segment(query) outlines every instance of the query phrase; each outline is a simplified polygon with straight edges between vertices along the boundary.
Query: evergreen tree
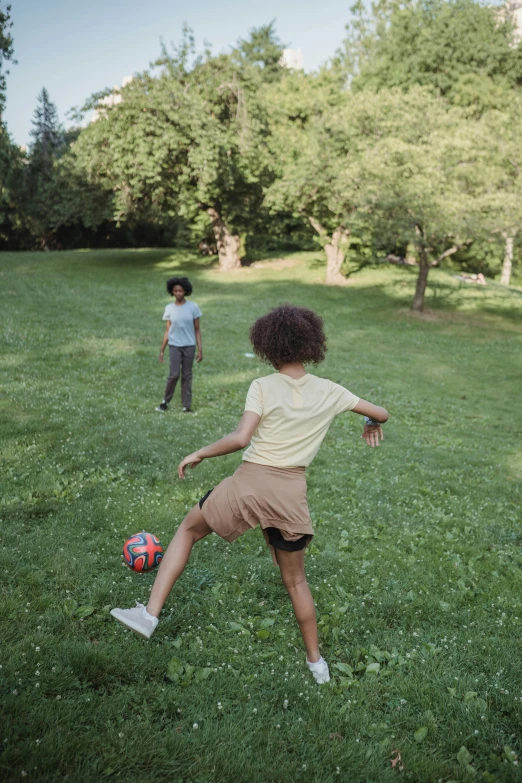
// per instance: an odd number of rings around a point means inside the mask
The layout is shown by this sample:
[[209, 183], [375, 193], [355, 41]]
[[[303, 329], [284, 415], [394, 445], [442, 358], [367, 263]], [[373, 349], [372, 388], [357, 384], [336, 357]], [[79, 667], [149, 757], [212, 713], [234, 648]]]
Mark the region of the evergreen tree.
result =
[[37, 106], [34, 113], [33, 124], [30, 134], [33, 139], [30, 149], [30, 166], [40, 174], [49, 174], [52, 169], [54, 160], [63, 152], [64, 144], [64, 132], [59, 122], [56, 106], [51, 102], [48, 91], [43, 87], [37, 98]]
[[284, 46], [278, 38], [275, 31], [275, 22], [273, 21], [266, 25], [252, 29], [248, 39], [239, 39], [236, 49], [234, 53], [240, 64], [262, 69], [264, 82], [275, 81], [285, 72], [281, 62]]
[[50, 99], [47, 91], [44, 87], [38, 96], [31, 134], [33, 140], [30, 146], [24, 186], [26, 211], [29, 219], [33, 235], [37, 238], [41, 247], [46, 248], [53, 243], [52, 232], [52, 216], [54, 196], [58, 189], [56, 181], [59, 174], [56, 163], [65, 150], [64, 132], [59, 122], [57, 109]]

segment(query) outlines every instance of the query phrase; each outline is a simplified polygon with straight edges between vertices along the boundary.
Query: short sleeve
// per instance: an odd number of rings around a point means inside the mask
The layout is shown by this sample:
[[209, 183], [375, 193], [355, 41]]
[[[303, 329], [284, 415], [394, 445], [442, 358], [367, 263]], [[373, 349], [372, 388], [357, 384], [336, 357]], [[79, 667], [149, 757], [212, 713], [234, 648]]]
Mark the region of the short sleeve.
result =
[[251, 384], [247, 395], [244, 410], [253, 412], [262, 417], [263, 412], [263, 397], [261, 385], [258, 380], [254, 380]]
[[166, 305], [162, 320], [167, 321], [167, 320], [171, 320], [170, 313], [169, 309], [170, 305]]
[[355, 395], [347, 389], [337, 384], [332, 383], [333, 391], [332, 389], [333, 405], [336, 415], [347, 411], [351, 411], [358, 403], [360, 399], [359, 397]]
[[193, 320], [202, 316], [202, 312], [198, 305], [194, 302], [192, 304], [193, 316]]

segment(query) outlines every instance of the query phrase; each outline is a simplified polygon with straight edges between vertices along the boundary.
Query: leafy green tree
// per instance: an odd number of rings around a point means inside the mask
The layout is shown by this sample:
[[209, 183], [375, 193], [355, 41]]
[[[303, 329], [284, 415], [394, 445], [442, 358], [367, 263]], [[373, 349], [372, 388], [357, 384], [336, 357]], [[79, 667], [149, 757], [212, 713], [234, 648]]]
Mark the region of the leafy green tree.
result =
[[4, 11], [0, 6], [0, 123], [5, 100], [6, 81], [5, 77], [8, 72], [4, 70], [5, 66], [5, 62], [16, 62], [13, 58], [14, 52], [12, 35], [10, 31], [13, 25], [10, 15], [11, 6], [7, 5]]
[[[515, 37], [508, 7], [501, 9], [465, 0], [381, 0], [372, 5], [369, 16], [361, 1], [356, 4], [344, 61], [351, 75], [353, 90], [381, 90], [395, 86], [407, 92], [415, 85], [421, 85], [441, 96], [446, 102], [462, 108], [462, 118], [454, 128], [458, 138], [464, 118], [490, 118], [482, 127], [483, 135], [477, 133], [477, 126], [465, 125], [476, 141], [475, 160], [467, 166], [475, 178], [474, 198], [460, 197], [468, 210], [468, 222], [475, 222], [474, 240], [487, 229], [503, 237], [505, 247], [502, 282], [508, 284], [520, 217], [520, 184], [518, 170], [520, 164], [516, 139], [519, 133], [519, 106], [522, 82], [522, 48]], [[455, 251], [457, 260], [473, 252], [472, 237]], [[491, 236], [481, 238], [482, 246], [491, 241]], [[423, 297], [420, 291], [416, 307]], [[480, 215], [480, 226], [474, 219]]]
[[10, 31], [13, 25], [10, 16], [11, 6], [7, 5], [4, 11], [0, 6], [0, 242], [6, 246], [13, 241], [13, 232], [17, 232], [21, 227], [21, 217], [16, 196], [16, 188], [20, 180], [21, 168], [21, 152], [12, 142], [2, 119], [2, 112], [5, 104], [6, 92], [6, 79], [5, 62], [16, 62], [13, 58], [14, 51], [13, 44], [13, 39]]
[[522, 47], [517, 46], [512, 22], [496, 8], [482, 5], [472, 0], [396, 0], [392, 2], [380, 2], [372, 4], [372, 13], [369, 18], [363, 3], [356, 4], [349, 37], [346, 43], [346, 61], [354, 76], [353, 89], [400, 87], [405, 90], [417, 84], [430, 88], [453, 103], [470, 106], [479, 113], [490, 108], [500, 108], [506, 105], [507, 90], [522, 87]]
[[481, 205], [485, 202], [488, 189], [489, 143], [484, 139], [485, 127], [475, 121], [467, 120], [459, 109], [446, 107], [442, 100], [417, 86], [405, 94], [397, 90], [375, 94], [373, 103], [370, 95], [366, 95], [366, 103], [371, 114], [372, 143], [367, 145], [352, 174], [361, 184], [361, 197], [373, 214], [379, 215], [383, 225], [390, 224], [404, 245], [414, 247], [419, 269], [412, 309], [422, 312], [430, 267], [440, 264], [483, 232]]
[[484, 181], [481, 192], [477, 197], [477, 207], [481, 210], [481, 222], [490, 232], [501, 236], [504, 242], [504, 255], [500, 277], [500, 283], [509, 287], [514, 260], [514, 251], [516, 239], [522, 224], [522, 149], [520, 143], [522, 132], [522, 99], [516, 95], [508, 111], [500, 112], [490, 112], [484, 116], [481, 122], [481, 133], [476, 145], [484, 147], [488, 162], [483, 171]]
[[267, 109], [270, 132], [266, 141], [277, 177], [266, 189], [266, 202], [275, 213], [287, 210], [296, 216], [305, 218], [315, 231], [327, 257], [326, 284], [340, 284], [346, 282], [341, 270], [350, 239], [350, 217], [354, 211], [356, 195], [353, 187], [340, 176], [340, 165], [350, 153], [350, 135], [337, 132], [338, 111], [348, 100], [349, 96], [343, 89], [344, 75], [335, 68], [325, 69], [316, 74], [289, 73], [276, 85], [266, 90], [262, 97]]
[[24, 175], [25, 157], [19, 148], [13, 143], [4, 126], [0, 123], [0, 247], [7, 249], [25, 247], [30, 245], [28, 228], [26, 224], [23, 208], [23, 196], [21, 185]]
[[165, 51], [157, 64], [158, 74], [143, 73], [121, 90], [121, 102], [100, 111], [100, 118], [81, 133], [72, 150], [80, 167], [89, 174], [91, 181], [113, 192], [114, 220], [122, 221], [137, 213], [158, 221], [163, 216], [179, 217], [197, 226], [204, 235], [209, 221], [216, 241], [221, 269], [230, 269], [240, 265], [240, 235], [256, 222], [262, 206], [264, 182], [272, 176], [259, 140], [263, 133], [264, 121], [257, 100], [260, 85], [267, 79], [273, 81], [278, 71], [274, 51], [281, 51], [269, 26], [251, 34], [251, 45], [243, 41], [231, 55], [195, 55], [192, 39], [187, 34], [181, 47], [172, 55]]
[[81, 231], [98, 227], [110, 216], [111, 195], [101, 190], [96, 184], [89, 182], [85, 172], [78, 167], [70, 153], [70, 147], [78, 136], [78, 128], [65, 134], [59, 122], [56, 109], [44, 87], [39, 95], [31, 132], [32, 142], [23, 167], [19, 167], [20, 183], [17, 189], [19, 202], [22, 206], [26, 236], [26, 241], [43, 249], [61, 246], [60, 237], [65, 226], [75, 226]]
[[368, 232], [372, 233], [371, 242], [382, 247], [413, 246], [416, 250], [419, 272], [413, 308], [422, 311], [429, 269], [455, 253], [478, 232], [479, 197], [486, 188], [487, 153], [476, 122], [466, 119], [458, 108], [451, 108], [428, 90], [416, 86], [405, 94], [400, 90], [362, 91], [345, 94], [337, 106], [325, 108], [305, 123], [279, 123], [278, 154], [281, 168], [280, 175], [267, 191], [267, 199], [278, 209], [285, 207], [305, 215], [323, 238], [327, 259], [327, 283], [343, 283], [342, 264], [349, 249], [356, 250]]

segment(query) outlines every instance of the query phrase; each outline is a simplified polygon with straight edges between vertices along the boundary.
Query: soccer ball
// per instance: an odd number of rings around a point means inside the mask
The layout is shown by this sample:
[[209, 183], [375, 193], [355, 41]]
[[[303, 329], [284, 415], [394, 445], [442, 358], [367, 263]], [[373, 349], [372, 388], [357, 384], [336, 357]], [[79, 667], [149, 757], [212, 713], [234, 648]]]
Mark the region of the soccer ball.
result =
[[125, 543], [123, 549], [123, 555], [126, 563], [132, 570], [140, 572], [150, 571], [158, 566], [163, 557], [163, 548], [159, 540], [153, 534], [143, 531], [132, 535]]

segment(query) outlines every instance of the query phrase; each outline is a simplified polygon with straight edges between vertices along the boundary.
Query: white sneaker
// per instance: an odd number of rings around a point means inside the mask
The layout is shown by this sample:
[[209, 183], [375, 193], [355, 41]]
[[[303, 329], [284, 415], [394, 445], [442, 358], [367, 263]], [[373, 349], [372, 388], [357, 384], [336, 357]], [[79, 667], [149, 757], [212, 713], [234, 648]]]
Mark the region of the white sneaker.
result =
[[307, 664], [309, 669], [312, 673], [315, 679], [318, 684], [323, 684], [330, 681], [330, 678], [328, 665], [324, 659], [321, 656], [318, 662], [310, 663], [307, 659]]
[[159, 619], [148, 613], [145, 606], [137, 602], [136, 607], [128, 609], [113, 608], [109, 613], [123, 624], [132, 630], [142, 638], [149, 639], [156, 628]]

